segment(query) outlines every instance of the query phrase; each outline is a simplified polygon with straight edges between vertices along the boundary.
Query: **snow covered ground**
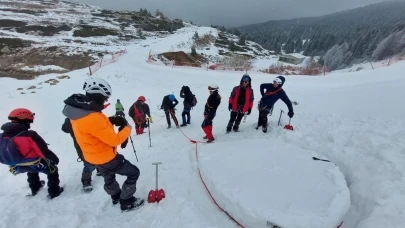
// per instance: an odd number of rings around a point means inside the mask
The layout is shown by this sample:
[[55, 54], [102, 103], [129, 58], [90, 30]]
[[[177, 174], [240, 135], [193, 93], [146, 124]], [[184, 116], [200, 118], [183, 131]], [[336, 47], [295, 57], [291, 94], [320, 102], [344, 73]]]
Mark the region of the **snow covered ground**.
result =
[[[229, 136], [225, 142], [217, 141], [214, 150], [211, 145], [204, 145], [199, 148], [200, 157], [199, 162], [201, 172], [206, 184], [219, 204], [242, 224], [246, 227], [266, 227], [270, 223], [283, 227], [308, 227], [315, 228], [336, 227], [340, 224], [350, 205], [350, 193], [344, 177], [337, 166], [330, 162], [313, 160], [313, 157], [318, 158], [318, 154], [278, 140], [269, 139], [266, 135], [257, 135], [256, 139], [240, 140], [238, 133], [229, 133], [235, 135]], [[243, 134], [259, 134], [254, 128], [244, 129]], [[280, 130], [279, 135], [291, 133]]]
[[[109, 198], [103, 189], [103, 179], [93, 176], [94, 191], [89, 194], [82, 193], [80, 183], [82, 164], [75, 161], [77, 157], [71, 137], [60, 130], [64, 118], [62, 114], [63, 100], [73, 93], [80, 93], [84, 81], [88, 75], [88, 68], [68, 73], [71, 78], [62, 80], [55, 86], [44, 86], [33, 93], [21, 94], [16, 88], [25, 88], [59, 76], [55, 74], [42, 76], [32, 81], [22, 81], [0, 78], [1, 96], [0, 119], [6, 123], [8, 114], [13, 108], [24, 107], [36, 112], [36, 118], [32, 128], [42, 135], [61, 161], [59, 166], [61, 182], [67, 188], [61, 196], [51, 201], [46, 200], [46, 190], [33, 198], [24, 197], [29, 191], [24, 174], [16, 177], [9, 173], [7, 167], [0, 168], [0, 178], [2, 182], [0, 189], [0, 227], [118, 227], [232, 227], [237, 226], [215, 206], [200, 181], [195, 156], [195, 146], [176, 128], [166, 129], [164, 113], [156, 108], [161, 104], [163, 96], [173, 92], [177, 97], [182, 86], [187, 84], [198, 98], [198, 105], [192, 110], [191, 125], [181, 129], [190, 138], [200, 140], [204, 134], [200, 126], [203, 119], [204, 102], [208, 96], [207, 84], [218, 83], [223, 99], [214, 121], [214, 135], [217, 139], [216, 143], [204, 146], [208, 149], [199, 159], [209, 156], [209, 151], [219, 153], [227, 143], [231, 144], [242, 140], [251, 148], [247, 153], [251, 154], [264, 149], [262, 145], [255, 145], [254, 140], [263, 139], [312, 151], [333, 161], [344, 175], [349, 188], [351, 205], [344, 219], [343, 228], [358, 228], [403, 227], [405, 217], [403, 213], [405, 188], [404, 180], [405, 172], [405, 109], [402, 105], [405, 94], [404, 63], [397, 63], [389, 67], [348, 73], [333, 73], [325, 77], [288, 76], [284, 88], [291, 100], [298, 101], [292, 121], [295, 130], [291, 132], [276, 126], [280, 109], [287, 109], [281, 101], [276, 104], [274, 113], [270, 120], [270, 131], [266, 134], [254, 129], [258, 113], [256, 106], [241, 128], [242, 132], [225, 134], [226, 125], [229, 119], [227, 101], [232, 88], [238, 84], [242, 75], [238, 72], [220, 72], [197, 69], [186, 69], [152, 65], [145, 62], [150, 49], [165, 51], [192, 36], [194, 32], [186, 28], [166, 38], [147, 39], [128, 47], [128, 54], [122, 56], [117, 62], [101, 68], [94, 76], [106, 78], [113, 86], [112, 104], [119, 98], [126, 109], [141, 95], [145, 96], [151, 109], [154, 122], [151, 127], [152, 147], [149, 147], [148, 134], [138, 136], [132, 135], [139, 160], [137, 163], [131, 145], [119, 151], [140, 168], [141, 172], [136, 195], [145, 197], [155, 185], [155, 168], [151, 162], [159, 161], [163, 162], [159, 169], [159, 186], [166, 191], [166, 198], [159, 204], [149, 204], [136, 211], [121, 214], [119, 207], [113, 207]], [[271, 82], [274, 76], [266, 74], [251, 73], [252, 81], [257, 104], [260, 96], [259, 85], [264, 82]], [[106, 111], [106, 115], [113, 115], [115, 111], [111, 105]], [[179, 120], [182, 107], [180, 102], [177, 113]], [[251, 169], [255, 164], [244, 164]], [[231, 159], [222, 162], [232, 163]], [[122, 184], [123, 178], [117, 177]], [[286, 117], [281, 124], [286, 124]]]

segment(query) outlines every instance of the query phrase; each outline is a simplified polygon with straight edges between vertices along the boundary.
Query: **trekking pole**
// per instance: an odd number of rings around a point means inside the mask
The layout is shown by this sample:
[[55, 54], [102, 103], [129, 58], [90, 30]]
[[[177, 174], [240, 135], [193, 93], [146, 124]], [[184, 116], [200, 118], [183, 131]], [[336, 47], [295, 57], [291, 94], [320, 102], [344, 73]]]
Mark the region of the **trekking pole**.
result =
[[129, 136], [131, 141], [132, 146], [136, 157], [138, 163], [138, 160], [135, 148], [133, 142], [132, 138], [133, 137]]
[[149, 118], [148, 120], [149, 134], [150, 148], [151, 146], [151, 139], [150, 132], [151, 128]]
[[244, 115], [243, 123], [245, 123], [246, 122], [247, 114]]
[[278, 126], [280, 126], [280, 124], [282, 113], [285, 112], [281, 109], [278, 123]]

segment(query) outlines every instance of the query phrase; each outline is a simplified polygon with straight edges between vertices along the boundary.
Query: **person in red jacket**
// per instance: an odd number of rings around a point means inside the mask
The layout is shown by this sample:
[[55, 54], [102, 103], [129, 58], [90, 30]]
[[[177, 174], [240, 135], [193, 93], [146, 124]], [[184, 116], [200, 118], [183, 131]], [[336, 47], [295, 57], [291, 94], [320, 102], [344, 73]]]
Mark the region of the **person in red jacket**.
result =
[[137, 136], [144, 133], [144, 128], [145, 128], [149, 127], [147, 121], [149, 117], [150, 124], [151, 123], [153, 123], [152, 117], [151, 117], [149, 105], [145, 103], [147, 99], [143, 96], [139, 96], [136, 102], [130, 108], [128, 113], [129, 115], [133, 120], [135, 124], [136, 132]]
[[204, 120], [201, 126], [206, 135], [206, 136], [202, 138], [207, 139], [207, 143], [212, 143], [215, 139], [213, 136], [212, 131], [213, 125], [213, 121], [212, 121], [216, 115], [216, 113], [217, 109], [221, 102], [221, 97], [218, 92], [219, 88], [217, 84], [213, 83], [208, 88], [210, 95], [207, 100], [205, 107], [204, 114]]
[[49, 149], [47, 144], [41, 136], [40, 137], [36, 131], [29, 130], [36, 114], [25, 108], [16, 108], [8, 115], [8, 119], [12, 122], [8, 122], [0, 126], [4, 133], [0, 133], [0, 163], [8, 165], [12, 174], [17, 175], [23, 173], [27, 173], [29, 186], [34, 197], [43, 186], [45, 182], [40, 180], [39, 173], [43, 173], [47, 175], [48, 183], [48, 197], [52, 199], [58, 196], [63, 192], [63, 188], [59, 186], [60, 182], [57, 165], [59, 162], [59, 158]]
[[254, 93], [251, 87], [251, 79], [249, 75], [245, 74], [241, 79], [239, 86], [234, 87], [229, 98], [229, 103], [228, 110], [232, 112], [230, 112], [230, 119], [227, 126], [226, 132], [229, 133], [233, 127], [234, 132], [239, 132], [239, 126], [242, 119], [245, 114], [250, 115], [254, 100]]

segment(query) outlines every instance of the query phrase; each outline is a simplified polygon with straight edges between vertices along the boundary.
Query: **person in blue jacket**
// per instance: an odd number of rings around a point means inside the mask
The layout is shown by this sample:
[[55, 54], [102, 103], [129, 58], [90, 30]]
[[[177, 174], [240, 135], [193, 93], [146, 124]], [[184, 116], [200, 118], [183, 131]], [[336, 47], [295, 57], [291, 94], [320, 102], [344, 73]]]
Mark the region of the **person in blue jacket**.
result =
[[258, 105], [259, 113], [258, 124], [256, 130], [260, 127], [262, 127], [262, 130], [265, 134], [267, 131], [268, 122], [267, 115], [271, 112], [273, 108], [275, 103], [280, 99], [287, 105], [288, 109], [288, 115], [291, 119], [294, 115], [292, 104], [286, 93], [282, 87], [285, 83], [285, 78], [282, 76], [277, 76], [273, 81], [273, 83], [264, 83], [260, 85], [260, 92], [262, 97]]

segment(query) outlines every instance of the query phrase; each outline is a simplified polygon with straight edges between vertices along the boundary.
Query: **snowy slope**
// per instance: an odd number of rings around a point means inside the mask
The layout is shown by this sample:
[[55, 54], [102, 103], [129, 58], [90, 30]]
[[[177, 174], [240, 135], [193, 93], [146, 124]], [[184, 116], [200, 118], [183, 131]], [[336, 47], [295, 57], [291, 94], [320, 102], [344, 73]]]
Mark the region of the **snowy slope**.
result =
[[[309, 227], [314, 228], [337, 227], [344, 217], [350, 205], [350, 193], [343, 175], [335, 164], [312, 159], [320, 156], [314, 152], [306, 150], [296, 146], [270, 139], [241, 140], [229, 142], [233, 138], [229, 136], [227, 141], [223, 142], [219, 141], [215, 143], [215, 147], [206, 144], [199, 148], [200, 159], [199, 160], [201, 172], [206, 184], [211, 191], [214, 197], [224, 209], [236, 218], [246, 227], [269, 227], [269, 223], [275, 224], [281, 227]], [[253, 128], [243, 130], [243, 134], [257, 134]], [[284, 135], [291, 132], [279, 132]], [[251, 150], [253, 144], [255, 149]]]
[[[151, 108], [154, 121], [151, 128], [152, 147], [149, 147], [148, 135], [132, 135], [139, 160], [137, 163], [131, 146], [119, 151], [142, 170], [136, 196], [146, 196], [149, 191], [154, 188], [155, 172], [152, 162], [163, 161], [159, 173], [159, 186], [165, 189], [167, 198], [158, 205], [148, 205], [131, 213], [121, 213], [119, 208], [113, 207], [103, 188], [103, 179], [93, 176], [94, 191], [89, 194], [80, 193], [82, 164], [75, 161], [77, 157], [71, 137], [59, 130], [64, 119], [62, 114], [63, 100], [72, 93], [81, 92], [82, 84], [87, 75], [87, 68], [68, 73], [71, 79], [62, 79], [54, 86], [42, 83], [58, 75], [46, 75], [32, 81], [21, 81], [0, 78], [2, 108], [0, 114], [1, 121], [6, 123], [8, 114], [13, 108], [26, 107], [38, 114], [32, 127], [44, 137], [52, 149], [60, 158], [60, 177], [67, 190], [63, 195], [49, 202], [45, 200], [46, 190], [34, 198], [27, 199], [23, 196], [29, 192], [24, 174], [16, 177], [9, 173], [7, 167], [0, 168], [0, 178], [3, 182], [0, 188], [0, 227], [25, 227], [29, 225], [39, 227], [97, 227], [222, 227], [237, 227], [234, 223], [214, 205], [199, 180], [195, 155], [195, 146], [176, 128], [166, 129], [164, 113], [156, 108], [161, 102], [163, 96], [173, 92], [178, 95], [181, 86], [187, 84], [200, 101], [192, 111], [191, 125], [181, 129], [190, 138], [200, 140], [203, 135], [200, 125], [203, 118], [203, 106], [208, 95], [207, 84], [214, 82], [219, 85], [223, 101], [214, 120], [214, 134], [218, 142], [231, 144], [236, 141], [249, 142], [254, 139], [270, 139], [313, 151], [332, 160], [344, 174], [350, 190], [351, 204], [348, 212], [344, 219], [344, 228], [359, 228], [402, 227], [405, 221], [402, 211], [404, 207], [405, 143], [405, 109], [400, 105], [405, 94], [403, 73], [405, 64], [401, 63], [371, 71], [348, 73], [333, 73], [326, 77], [288, 76], [284, 87], [291, 100], [297, 100], [300, 105], [294, 106], [296, 114], [292, 121], [294, 132], [287, 132], [277, 126], [277, 114], [270, 117], [271, 130], [266, 134], [253, 129], [258, 115], [257, 109], [253, 109], [245, 124], [241, 126], [242, 133], [226, 135], [225, 129], [229, 116], [226, 103], [232, 88], [239, 83], [241, 75], [236, 72], [220, 72], [191, 69], [172, 68], [148, 64], [144, 61], [150, 50], [166, 50], [193, 35], [194, 30], [186, 28], [166, 38], [148, 39], [128, 47], [128, 54], [123, 56], [116, 62], [100, 69], [94, 76], [106, 78], [113, 86], [113, 95], [110, 102], [114, 103], [119, 98], [127, 110], [139, 95], [144, 95]], [[271, 82], [273, 77], [267, 74], [251, 73], [256, 102], [260, 96], [258, 88], [262, 82]], [[27, 90], [28, 94], [20, 94], [16, 89], [41, 84], [42, 89]], [[280, 100], [274, 110], [287, 109]], [[106, 115], [113, 115], [115, 111], [111, 105], [106, 111]], [[252, 151], [262, 149], [250, 143]], [[179, 119], [182, 104], [176, 113]], [[216, 143], [209, 145], [215, 151]], [[123, 178], [117, 177], [122, 184]]]

